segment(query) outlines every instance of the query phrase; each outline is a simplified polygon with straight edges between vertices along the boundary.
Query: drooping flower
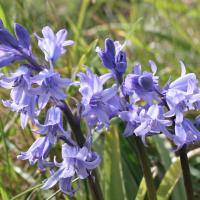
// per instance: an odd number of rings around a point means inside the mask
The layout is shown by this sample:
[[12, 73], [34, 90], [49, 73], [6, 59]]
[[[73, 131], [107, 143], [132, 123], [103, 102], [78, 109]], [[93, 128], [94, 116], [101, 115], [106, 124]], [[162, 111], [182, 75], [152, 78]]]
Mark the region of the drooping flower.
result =
[[46, 180], [44, 185], [40, 188], [43, 189], [47, 189], [54, 186], [59, 180], [60, 183], [60, 187], [61, 191], [68, 195], [73, 196], [73, 192], [77, 191], [79, 189], [78, 187], [75, 191], [71, 189], [72, 179], [75, 173], [77, 174], [77, 175], [80, 179], [84, 179], [88, 177], [90, 172], [98, 166], [101, 161], [101, 159], [100, 155], [95, 152], [91, 152], [91, 136], [84, 144], [82, 148], [80, 148], [77, 146], [70, 146], [66, 144], [65, 143], [62, 147], [62, 153], [63, 161], [62, 163], [58, 163], [56, 162], [56, 158], [54, 158], [55, 165], [60, 168], [60, 169], [53, 173], [51, 177]]
[[127, 137], [133, 134], [135, 130], [141, 123], [137, 121], [133, 120], [136, 118], [134, 117], [138, 118], [137, 116], [139, 115], [142, 110], [146, 110], [146, 112], [149, 108], [149, 105], [147, 104], [144, 106], [139, 107], [135, 105], [131, 105], [129, 104], [126, 106], [130, 109], [127, 111], [123, 111], [118, 114], [119, 119], [120, 118], [127, 123], [126, 128], [123, 134], [122, 135], [123, 137]]
[[[82, 114], [83, 117], [87, 118], [94, 114], [97, 116], [98, 120], [106, 126], [108, 127], [110, 125], [109, 116], [110, 111], [111, 113], [111, 109], [107, 101], [110, 99], [116, 94], [118, 90], [117, 85], [114, 85], [110, 88], [103, 90], [103, 84], [101, 80], [101, 78], [96, 75], [95, 76], [89, 68], [89, 67], [85, 66], [87, 69], [87, 74], [82, 73], [78, 73], [77, 76], [81, 79], [79, 92], [83, 95], [83, 97], [81, 103], [82, 106], [84, 110]], [[107, 78], [110, 77], [111, 76], [107, 76]], [[105, 78], [102, 79], [105, 81]]]
[[0, 73], [0, 78], [1, 78], [0, 82], [0, 86], [4, 87], [5, 88], [9, 89], [13, 88], [11, 92], [11, 97], [16, 104], [19, 104], [19, 102], [21, 98], [24, 91], [26, 91], [31, 88], [30, 81], [30, 70], [25, 66], [21, 65], [17, 70], [15, 73], [9, 73], [10, 77], [5, 76], [3, 73]]
[[172, 135], [170, 133], [166, 128], [166, 126], [170, 126], [172, 125], [172, 121], [170, 120], [165, 120], [163, 114], [164, 116], [165, 111], [164, 111], [163, 107], [156, 104], [157, 105], [153, 105], [148, 109], [147, 113], [145, 109], [141, 110], [140, 114], [138, 115], [132, 115], [132, 118], [135, 122], [140, 123], [141, 123], [134, 131], [134, 132], [136, 135], [137, 136], [141, 136], [142, 138], [143, 143], [146, 145], [145, 138], [147, 136], [161, 133], [161, 132], [165, 134], [169, 139], [172, 139]]
[[32, 145], [27, 152], [21, 152], [21, 155], [17, 156], [17, 158], [21, 160], [25, 160], [29, 159], [30, 164], [33, 165], [37, 162], [38, 166], [42, 171], [46, 171], [46, 167], [45, 169], [44, 165], [50, 167], [52, 167], [56, 165], [52, 162], [49, 162], [45, 160], [49, 151], [50, 151], [52, 145], [49, 141], [47, 137], [39, 137]]
[[184, 144], [188, 145], [198, 141], [200, 140], [200, 132], [195, 128], [193, 124], [189, 119], [185, 118], [184, 118], [181, 124], [177, 125], [175, 125], [175, 135], [173, 135], [173, 139], [174, 143], [178, 146], [176, 150], [170, 150], [173, 151], [173, 152], [178, 150], [181, 149]]
[[57, 72], [55, 73], [50, 70], [46, 69], [45, 69], [39, 73], [40, 74], [34, 76], [31, 81], [32, 81], [33, 84], [36, 84], [40, 86], [37, 88], [32, 88], [29, 92], [28, 94], [31, 95], [39, 95], [38, 102], [38, 106], [40, 110], [44, 108], [49, 100], [51, 96], [57, 100], [64, 100], [68, 97], [67, 96], [63, 91], [61, 88], [65, 88], [69, 86], [72, 82], [70, 79], [66, 78], [60, 78], [60, 74]]
[[114, 79], [121, 84], [122, 84], [123, 81], [122, 76], [125, 72], [127, 67], [127, 63], [126, 56], [125, 52], [121, 51], [124, 47], [127, 44], [121, 45], [118, 41], [114, 42], [110, 39], [109, 38], [105, 40], [105, 50], [98, 47], [96, 48], [96, 52], [97, 52], [102, 61], [102, 65], [109, 69]]
[[65, 40], [67, 36], [67, 30], [63, 29], [58, 32], [57, 33], [55, 37], [54, 34], [51, 28], [47, 26], [48, 27], [44, 27], [42, 31], [44, 38], [45, 39], [40, 38], [37, 34], [34, 34], [35, 36], [38, 40], [38, 44], [41, 50], [44, 52], [46, 61], [49, 61], [47, 62], [53, 61], [53, 62], [59, 59], [60, 55], [65, 53], [68, 51], [62, 47], [74, 44], [75, 43], [71, 40], [69, 40], [65, 41]]
[[21, 123], [22, 128], [24, 129], [26, 127], [28, 120], [29, 116], [33, 123], [35, 123], [34, 119], [40, 119], [37, 116], [39, 115], [39, 111], [38, 111], [35, 109], [36, 105], [36, 98], [34, 95], [33, 97], [29, 96], [24, 92], [23, 92], [22, 96], [18, 104], [13, 101], [8, 100], [4, 101], [2, 99], [4, 107], [10, 107], [12, 111], [20, 113]]
[[58, 135], [58, 132], [62, 135], [66, 137], [69, 141], [73, 142], [73, 141], [70, 137], [70, 131], [65, 131], [63, 128], [62, 113], [59, 107], [54, 106], [49, 109], [46, 116], [45, 124], [43, 125], [42, 126], [37, 120], [35, 125], [41, 130], [32, 130], [34, 133], [44, 135], [44, 134], [48, 134], [48, 139], [50, 143], [54, 145], [56, 143]]
[[167, 117], [171, 117], [175, 115], [176, 115], [176, 119], [175, 121], [177, 125], [182, 123], [183, 119], [183, 113], [186, 111], [195, 109], [193, 103], [196, 103], [198, 110], [200, 107], [199, 108], [200, 97], [199, 90], [197, 86], [196, 74], [192, 73], [186, 75], [186, 72], [184, 64], [180, 61], [182, 69], [181, 77], [176, 80], [170, 84], [168, 80], [167, 86], [163, 94], [165, 95], [166, 101], [168, 105], [170, 110], [163, 116]]
[[156, 94], [155, 90], [160, 90], [158, 83], [159, 78], [158, 76], [154, 76], [157, 70], [157, 68], [154, 62], [152, 61], [150, 61], [151, 67], [153, 73], [145, 72], [144, 71], [142, 76], [141, 73], [141, 66], [142, 65], [138, 64], [134, 67], [134, 74], [128, 74], [125, 79], [124, 88], [125, 92], [130, 96], [131, 96], [131, 104], [133, 104], [142, 98], [144, 101], [150, 105], [152, 105], [154, 101], [154, 99], [159, 102], [160, 101], [157, 96], [157, 92]]

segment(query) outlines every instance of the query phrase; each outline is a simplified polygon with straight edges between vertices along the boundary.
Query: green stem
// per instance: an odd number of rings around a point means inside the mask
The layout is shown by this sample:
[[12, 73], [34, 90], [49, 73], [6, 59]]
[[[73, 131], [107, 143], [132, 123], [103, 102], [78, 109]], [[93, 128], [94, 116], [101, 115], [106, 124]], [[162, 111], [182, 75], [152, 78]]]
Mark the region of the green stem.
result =
[[151, 200], [157, 200], [156, 191], [155, 185], [153, 180], [150, 168], [150, 166], [148, 158], [145, 147], [142, 142], [141, 138], [134, 135], [132, 135], [136, 145], [140, 161], [140, 163], [142, 167], [143, 174], [144, 176], [147, 189], [148, 199]]
[[188, 159], [186, 149], [186, 145], [185, 145], [179, 150], [180, 156], [181, 165], [182, 169], [184, 182], [185, 189], [187, 200], [194, 200], [194, 195], [192, 183], [190, 172]]

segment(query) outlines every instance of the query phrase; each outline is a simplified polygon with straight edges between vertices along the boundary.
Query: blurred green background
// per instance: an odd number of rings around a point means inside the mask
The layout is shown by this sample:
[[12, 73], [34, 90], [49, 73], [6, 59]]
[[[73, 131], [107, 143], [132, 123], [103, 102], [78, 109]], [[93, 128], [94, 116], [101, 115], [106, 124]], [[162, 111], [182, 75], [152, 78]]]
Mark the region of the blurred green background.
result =
[[[61, 29], [68, 29], [67, 39], [75, 40], [75, 45], [67, 47], [68, 52], [62, 56], [54, 65], [55, 69], [60, 72], [62, 77], [67, 77], [75, 80], [76, 71], [84, 71], [83, 64], [91, 67], [93, 71], [99, 75], [109, 71], [102, 66], [99, 58], [94, 50], [96, 46], [104, 47], [104, 40], [108, 37], [121, 43], [128, 41], [125, 51], [127, 53], [128, 65], [127, 73], [131, 73], [131, 69], [136, 63], [141, 62], [143, 71], [150, 71], [149, 59], [156, 63], [158, 69], [157, 74], [160, 78], [160, 85], [163, 86], [172, 75], [172, 81], [181, 75], [179, 60], [183, 61], [188, 73], [195, 72], [200, 81], [200, 57], [200, 2], [196, 0], [116, 0], [81, 0], [33, 0], [0, 0], [0, 17], [9, 31], [14, 34], [13, 23], [18, 23], [25, 27], [30, 34], [34, 54], [44, 59], [43, 54], [37, 44], [37, 39], [32, 34], [36, 33], [42, 37], [41, 29], [49, 25], [55, 33]], [[139, 200], [146, 199], [144, 184], [140, 186], [142, 174], [136, 149], [131, 138], [123, 138], [122, 136], [125, 126], [121, 120], [113, 119], [111, 132], [102, 131], [94, 134], [93, 141], [93, 150], [98, 152], [102, 157], [102, 162], [98, 170], [98, 175], [102, 188], [103, 195], [106, 200], [120, 200], [125, 199], [130, 200], [135, 199]], [[0, 103], [0, 114], [2, 121], [0, 139], [0, 181], [1, 199], [10, 199], [23, 192], [40, 184], [42, 180], [49, 176], [49, 172], [41, 172], [37, 169], [37, 165], [31, 167], [28, 161], [19, 161], [16, 157], [22, 151], [26, 151], [37, 137], [30, 130], [33, 126], [30, 121], [25, 130], [21, 130], [19, 115], [11, 112]], [[154, 172], [156, 188], [160, 189], [160, 183], [171, 164], [178, 155], [169, 151], [174, 145], [163, 136], [155, 136], [148, 139], [148, 151], [150, 163]], [[159, 190], [160, 199], [185, 200], [183, 184], [180, 174], [180, 165], [172, 166], [169, 176], [170, 181]], [[198, 153], [190, 159], [190, 165], [194, 190], [196, 199], [200, 199], [200, 157]], [[75, 193], [75, 198], [70, 198], [59, 192], [50, 199], [67, 199], [88, 200], [92, 199], [87, 181], [80, 180], [73, 184], [74, 189], [80, 184], [81, 189]], [[17, 198], [26, 200], [30, 199], [43, 200], [48, 198], [60, 188], [57, 186], [48, 190], [34, 189]], [[65, 91], [69, 95], [67, 100], [74, 112], [76, 111], [75, 102], [69, 97], [74, 95], [80, 100], [77, 88], [74, 86]], [[60, 148], [62, 144], [60, 140], [53, 148], [49, 156], [52, 161], [55, 154], [61, 163]], [[15, 71], [20, 62], [18, 61], [1, 70], [1, 72]], [[8, 90], [0, 87], [0, 99], [10, 99]], [[54, 104], [49, 103], [48, 107], [41, 113], [40, 117], [43, 123], [47, 108]], [[198, 114], [191, 112], [187, 116], [193, 121]], [[199, 146], [195, 145], [187, 150], [195, 149]], [[114, 82], [108, 81], [107, 86], [111, 86]], [[65, 121], [65, 130], [69, 129]], [[83, 130], [87, 131], [83, 121]], [[172, 194], [169, 189], [173, 190]]]

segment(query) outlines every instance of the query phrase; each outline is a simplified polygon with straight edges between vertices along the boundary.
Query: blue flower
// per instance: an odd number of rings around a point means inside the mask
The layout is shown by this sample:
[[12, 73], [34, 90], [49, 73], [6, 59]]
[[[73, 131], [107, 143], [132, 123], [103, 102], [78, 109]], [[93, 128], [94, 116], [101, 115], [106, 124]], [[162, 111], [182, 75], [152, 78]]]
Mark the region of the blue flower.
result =
[[30, 70], [25, 66], [21, 65], [17, 70], [15, 73], [9, 73], [10, 77], [5, 76], [3, 73], [0, 73], [0, 78], [1, 78], [0, 82], [0, 86], [4, 87], [5, 88], [9, 89], [13, 88], [11, 92], [11, 97], [16, 104], [19, 104], [19, 102], [21, 98], [24, 91], [26, 91], [31, 88], [30, 81]]
[[142, 76], [141, 73], [141, 65], [138, 63], [134, 68], [134, 74], [128, 74], [125, 79], [124, 87], [125, 93], [132, 97], [131, 100], [131, 104], [133, 104], [142, 98], [144, 101], [150, 105], [152, 105], [154, 101], [154, 99], [158, 102], [160, 101], [158, 97], [157, 98], [157, 93], [154, 91], [155, 89], [159, 91], [160, 89], [158, 83], [159, 78], [158, 76], [154, 76], [157, 70], [157, 68], [154, 62], [152, 61], [150, 61], [151, 66], [153, 73], [145, 72], [144, 71]]
[[57, 33], [55, 37], [54, 34], [50, 27], [46, 26], [48, 27], [44, 27], [42, 31], [44, 38], [45, 39], [43, 39], [36, 35], [38, 34], [34, 34], [35, 36], [38, 40], [38, 44], [41, 50], [44, 52], [46, 61], [51, 62], [49, 61], [53, 61], [53, 62], [59, 59], [60, 55], [65, 53], [68, 51], [63, 48], [65, 46], [66, 46], [74, 44], [75, 43], [71, 40], [69, 40], [65, 41], [65, 40], [67, 36], [67, 30], [65, 30], [63, 29], [58, 32]]
[[35, 123], [34, 119], [38, 119], [37, 115], [38, 116], [40, 111], [38, 111], [35, 109], [36, 105], [36, 98], [28, 95], [24, 92], [23, 92], [22, 96], [18, 104], [13, 101], [7, 100], [8, 101], [3, 101], [2, 99], [4, 107], [10, 107], [12, 111], [20, 113], [21, 121], [21, 125], [23, 129], [26, 127], [29, 116], [33, 123]]
[[173, 136], [173, 140], [176, 145], [178, 146], [176, 150], [170, 150], [174, 152], [180, 149], [181, 149], [184, 144], [188, 145], [198, 141], [200, 140], [200, 132], [195, 128], [193, 124], [189, 119], [185, 118], [184, 118], [181, 124], [175, 126], [175, 135]]
[[172, 125], [172, 121], [170, 120], [165, 120], [163, 115], [165, 114], [163, 107], [156, 104], [157, 105], [153, 105], [148, 109], [147, 113], [145, 109], [141, 110], [141, 111], [139, 115], [133, 115], [132, 118], [135, 122], [140, 123], [141, 123], [134, 131], [134, 132], [136, 135], [137, 136], [141, 136], [142, 138], [143, 143], [146, 145], [145, 138], [146, 136], [163, 133], [170, 139], [172, 139], [172, 136], [165, 126], [170, 126]]
[[66, 137], [69, 141], [73, 142], [73, 141], [70, 137], [70, 131], [66, 131], [63, 129], [62, 114], [62, 113], [59, 107], [54, 106], [49, 109], [46, 116], [45, 124], [43, 125], [41, 125], [37, 120], [35, 124], [40, 130], [32, 130], [34, 133], [44, 135], [44, 134], [48, 134], [48, 139], [50, 143], [54, 145], [56, 143], [58, 135], [57, 136], [58, 132], [62, 135]]
[[171, 117], [176, 115], [176, 119], [175, 121], [177, 125], [183, 122], [183, 113], [186, 111], [195, 109], [194, 105], [191, 104], [196, 103], [197, 107], [198, 110], [199, 108], [198, 104], [199, 106], [200, 97], [199, 90], [196, 84], [197, 84], [196, 75], [192, 73], [186, 75], [185, 73], [186, 73], [185, 67], [181, 61], [182, 70], [181, 77], [176, 80], [170, 84], [169, 83], [168, 81], [168, 85], [165, 90], [163, 94], [164, 94], [168, 105], [170, 110], [166, 113], [163, 115], [166, 117]]
[[37, 88], [33, 88], [28, 92], [29, 91], [25, 91], [30, 95], [39, 95], [38, 102], [38, 106], [40, 110], [44, 108], [49, 100], [51, 95], [55, 101], [58, 100], [64, 100], [68, 97], [67, 96], [63, 91], [61, 88], [64, 88], [69, 86], [72, 82], [70, 79], [66, 78], [60, 78], [60, 74], [57, 72], [55, 73], [50, 70], [46, 69], [45, 69], [39, 73], [40, 74], [34, 76], [31, 81], [32, 81], [32, 84], [36, 84], [40, 86]]
[[39, 137], [32, 145], [27, 152], [21, 152], [21, 155], [17, 156], [17, 158], [21, 160], [25, 160], [29, 159], [30, 164], [33, 165], [37, 162], [38, 163], [38, 167], [43, 171], [46, 171], [46, 167], [45, 169], [44, 165], [50, 167], [56, 166], [55, 165], [55, 164], [51, 162], [48, 162], [45, 160], [49, 151], [50, 151], [51, 147], [52, 146], [47, 137]]
[[[107, 101], [110, 99], [116, 94], [118, 90], [117, 85], [113, 85], [111, 88], [103, 90], [103, 86], [104, 82], [107, 79], [104, 77], [98, 77], [95, 73], [95, 76], [89, 68], [85, 66], [87, 69], [87, 75], [83, 73], [78, 73], [77, 76], [81, 79], [79, 92], [83, 95], [83, 97], [81, 103], [82, 106], [84, 110], [82, 114], [83, 117], [87, 118], [94, 114], [97, 116], [98, 120], [102, 123], [107, 127], [110, 125], [109, 116], [110, 111], [111, 113], [111, 109]], [[105, 77], [110, 78], [110, 75]]]
[[60, 169], [53, 173], [51, 177], [46, 180], [45, 179], [45, 184], [40, 188], [43, 189], [47, 189], [54, 186], [59, 180], [60, 184], [60, 187], [61, 191], [68, 195], [73, 196], [73, 192], [77, 191], [79, 189], [78, 187], [75, 191], [71, 189], [72, 179], [75, 173], [77, 174], [77, 175], [80, 179], [84, 179], [88, 177], [89, 173], [98, 166], [101, 161], [101, 157], [95, 152], [91, 152], [91, 136], [84, 144], [83, 148], [80, 148], [76, 146], [70, 146], [66, 144], [65, 143], [62, 147], [62, 156], [64, 161], [61, 163], [57, 163], [56, 160], [56, 156], [54, 159], [55, 165], [60, 168]]
[[126, 44], [126, 42], [124, 45], [120, 45], [120, 44], [118, 41], [114, 42], [110, 39], [109, 38], [105, 40], [105, 50], [104, 50], [99, 47], [96, 48], [96, 52], [97, 52], [102, 61], [102, 65], [109, 69], [114, 79], [121, 84], [122, 84], [123, 81], [122, 76], [125, 72], [127, 67], [127, 63], [126, 56], [125, 52], [123, 52], [121, 51]]

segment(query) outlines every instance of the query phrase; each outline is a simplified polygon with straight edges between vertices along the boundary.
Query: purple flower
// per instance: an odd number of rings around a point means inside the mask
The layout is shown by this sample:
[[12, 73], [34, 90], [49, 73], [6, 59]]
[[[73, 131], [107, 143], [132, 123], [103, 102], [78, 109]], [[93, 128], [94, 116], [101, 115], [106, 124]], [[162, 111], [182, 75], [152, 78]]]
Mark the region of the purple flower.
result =
[[62, 113], [59, 107], [53, 106], [55, 107], [52, 107], [48, 110], [46, 118], [45, 123], [44, 125], [41, 125], [37, 120], [35, 125], [41, 130], [32, 130], [34, 133], [44, 135], [44, 134], [48, 134], [48, 139], [50, 143], [54, 145], [56, 143], [58, 135], [58, 132], [62, 135], [66, 137], [66, 139], [70, 140], [71, 142], [73, 141], [70, 137], [70, 131], [66, 131], [63, 129], [62, 114]]
[[198, 110], [199, 108], [200, 97], [199, 90], [196, 84], [197, 84], [196, 75], [192, 73], [185, 75], [186, 72], [185, 67], [181, 61], [182, 70], [181, 77], [176, 80], [170, 84], [168, 83], [167, 89], [164, 92], [165, 97], [170, 110], [163, 116], [167, 117], [171, 117], [175, 115], [176, 115], [176, 123], [177, 125], [183, 122], [183, 113], [186, 111], [195, 109], [194, 105], [191, 104], [196, 103], [197, 107]]
[[147, 113], [145, 109], [141, 110], [140, 114], [138, 115], [132, 115], [132, 118], [135, 122], [140, 123], [141, 123], [134, 131], [136, 135], [137, 136], [141, 136], [142, 138], [143, 143], [146, 145], [145, 138], [147, 136], [155, 134], [159, 134], [161, 132], [165, 134], [169, 139], [172, 139], [172, 136], [165, 126], [170, 126], [172, 125], [172, 121], [170, 120], [164, 120], [164, 110], [162, 106], [154, 105], [153, 105], [148, 109]]
[[66, 46], [74, 44], [75, 43], [71, 40], [69, 40], [65, 41], [65, 40], [67, 36], [67, 30], [65, 30], [63, 29], [58, 32], [57, 33], [55, 37], [54, 34], [50, 27], [46, 26], [48, 27], [44, 27], [42, 31], [44, 38], [45, 39], [43, 39], [36, 35], [38, 34], [34, 34], [35, 36], [38, 40], [38, 44], [41, 50], [44, 52], [46, 61], [51, 62], [49, 61], [53, 61], [53, 62], [59, 59], [60, 55], [65, 53], [68, 51], [63, 48], [65, 46]]
[[50, 167], [55, 166], [55, 164], [51, 162], [48, 162], [45, 160], [49, 151], [50, 151], [51, 147], [52, 146], [47, 137], [39, 137], [32, 145], [27, 152], [21, 152], [21, 155], [17, 156], [17, 158], [21, 160], [25, 160], [29, 159], [30, 164], [33, 165], [37, 162], [38, 163], [38, 167], [43, 171], [46, 171], [46, 167], [45, 169], [44, 165]]
[[34, 119], [38, 119], [37, 115], [38, 116], [40, 111], [38, 111], [35, 109], [36, 105], [36, 98], [34, 97], [28, 96], [24, 91], [22, 95], [22, 96], [18, 104], [13, 101], [7, 100], [8, 101], [4, 101], [2, 100], [5, 107], [10, 107], [12, 111], [20, 113], [21, 121], [21, 125], [23, 129], [26, 127], [29, 116], [33, 123], [35, 123], [34, 120]]
[[126, 56], [125, 52], [123, 52], [121, 51], [126, 44], [126, 42], [124, 45], [120, 45], [120, 44], [118, 41], [114, 42], [110, 39], [109, 38], [105, 40], [105, 50], [104, 50], [99, 47], [96, 48], [96, 52], [97, 52], [102, 61], [102, 65], [109, 69], [114, 79], [121, 84], [123, 81], [122, 76], [125, 72], [127, 67], [127, 63]]
[[24, 57], [25, 54], [33, 56], [31, 52], [32, 46], [31, 48], [30, 38], [28, 33], [27, 30], [20, 25], [16, 23], [15, 22], [14, 29], [15, 27], [15, 32], [17, 39], [14, 38], [12, 34], [7, 31], [4, 27], [2, 22], [1, 20], [0, 33], [0, 68], [1, 68], [17, 60], [22, 60], [26, 59]]
[[[110, 124], [109, 118], [109, 114], [111, 111], [109, 104], [105, 103], [110, 99], [116, 94], [118, 89], [116, 84], [111, 87], [111, 88], [103, 90], [103, 83], [105, 82], [102, 82], [100, 77], [98, 77], [95, 73], [95, 76], [89, 68], [85, 66], [87, 69], [87, 75], [83, 73], [78, 73], [77, 76], [81, 79], [79, 92], [83, 95], [83, 97], [81, 103], [82, 106], [84, 110], [82, 114], [83, 117], [87, 118], [94, 114], [97, 116], [98, 120], [106, 126], [109, 126]], [[105, 81], [104, 77], [103, 80]], [[106, 76], [109, 77], [111, 76]]]
[[178, 146], [176, 150], [170, 150], [174, 152], [180, 149], [181, 149], [184, 144], [188, 145], [191, 144], [196, 141], [196, 142], [200, 140], [200, 132], [195, 128], [193, 124], [189, 119], [185, 118], [184, 118], [181, 124], [175, 126], [175, 135], [173, 136], [173, 140], [176, 145]]
[[57, 72], [55, 73], [50, 70], [46, 69], [45, 69], [42, 71], [37, 75], [32, 78], [32, 83], [35, 84], [39, 85], [39, 87], [37, 88], [32, 88], [29, 92], [28, 94], [31, 95], [39, 95], [38, 102], [38, 106], [40, 110], [44, 108], [46, 105], [51, 96], [56, 100], [65, 100], [67, 97], [67, 95], [65, 94], [61, 88], [64, 88], [69, 86], [72, 82], [70, 79], [66, 78], [60, 78], [60, 74]]
[[127, 105], [129, 109], [129, 111], [123, 111], [118, 114], [119, 119], [120, 118], [127, 123], [126, 128], [123, 134], [122, 135], [123, 137], [127, 137], [133, 134], [135, 130], [141, 123], [134, 120], [136, 118], [138, 118], [138, 114], [139, 115], [141, 111], [145, 109], [147, 111], [149, 109], [149, 105], [147, 103], [145, 106], [141, 107], [139, 107], [135, 105]]
[[157, 93], [153, 90], [160, 90], [158, 83], [159, 77], [155, 76], [154, 76], [157, 70], [157, 68], [154, 62], [152, 61], [148, 61], [150, 62], [153, 73], [145, 72], [144, 71], [142, 76], [141, 73], [141, 65], [139, 64], [136, 65], [134, 69], [134, 74], [128, 74], [125, 79], [124, 89], [126, 93], [130, 96], [132, 96], [131, 100], [131, 104], [133, 104], [142, 98], [144, 101], [150, 105], [152, 105], [154, 101], [154, 99], [158, 102], [160, 101], [157, 96]]
[[88, 177], [89, 173], [98, 166], [101, 161], [101, 157], [95, 152], [91, 152], [91, 136], [85, 143], [82, 149], [76, 146], [70, 146], [66, 144], [65, 143], [62, 147], [62, 156], [64, 161], [62, 163], [58, 163], [56, 162], [56, 158], [54, 158], [55, 165], [60, 168], [60, 169], [53, 173], [51, 177], [47, 179], [41, 189], [47, 189], [54, 186], [59, 180], [60, 183], [60, 187], [61, 191], [68, 195], [73, 196], [73, 192], [77, 191], [79, 189], [78, 187], [75, 191], [71, 189], [72, 179], [75, 173], [77, 174], [77, 175], [80, 179], [84, 179]]
[[10, 77], [5, 76], [3, 73], [0, 73], [0, 78], [1, 78], [0, 82], [0, 86], [4, 87], [5, 88], [9, 89], [13, 88], [11, 92], [11, 97], [16, 104], [19, 104], [19, 102], [22, 96], [23, 92], [28, 90], [29, 87], [29, 90], [31, 86], [30, 83], [30, 70], [26, 67], [22, 65], [17, 69], [18, 70], [14, 73], [9, 73]]

